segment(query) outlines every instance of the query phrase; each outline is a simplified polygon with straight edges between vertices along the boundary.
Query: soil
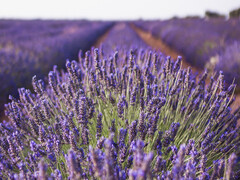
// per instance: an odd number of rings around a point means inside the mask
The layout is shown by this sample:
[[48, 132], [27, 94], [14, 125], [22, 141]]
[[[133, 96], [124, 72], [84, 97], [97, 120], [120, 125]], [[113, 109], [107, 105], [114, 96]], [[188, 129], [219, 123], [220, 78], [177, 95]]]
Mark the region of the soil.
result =
[[[236, 109], [240, 106], [240, 94], [237, 94], [236, 99], [234, 103], [232, 108], [235, 110]], [[239, 120], [239, 122], [240, 122], [240, 121]]]
[[108, 35], [111, 30], [115, 25], [112, 25], [114, 26], [110, 28], [101, 36], [99, 38], [94, 44], [94, 45], [92, 46], [97, 47], [99, 48], [101, 45], [103, 41], [104, 43], [104, 41]]

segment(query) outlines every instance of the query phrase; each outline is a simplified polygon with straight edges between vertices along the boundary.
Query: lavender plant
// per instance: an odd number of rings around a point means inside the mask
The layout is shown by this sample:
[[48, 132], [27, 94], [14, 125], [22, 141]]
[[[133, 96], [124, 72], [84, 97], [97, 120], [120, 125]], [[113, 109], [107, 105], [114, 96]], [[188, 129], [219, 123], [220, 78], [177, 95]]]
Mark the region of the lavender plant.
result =
[[112, 50], [121, 51], [124, 53], [121, 56], [128, 54], [123, 50], [128, 51], [130, 50], [128, 49], [146, 49], [150, 47], [138, 36], [138, 34], [130, 27], [130, 23], [128, 22], [119, 22], [110, 30], [107, 37], [103, 40], [101, 49], [103, 49], [104, 53], [108, 54], [109, 56], [112, 52]]
[[[3, 112], [4, 103], [7, 103], [7, 98], [9, 93], [15, 96], [18, 94], [17, 87], [24, 87], [31, 88], [31, 78], [34, 74], [42, 78], [47, 75], [53, 65], [57, 63], [63, 69], [66, 58], [77, 58], [78, 56], [79, 48], [84, 51], [88, 50], [101, 35], [114, 24], [111, 22], [107, 22], [78, 20], [72, 21], [60, 20], [56, 21], [48, 20], [32, 20], [28, 21], [20, 20], [0, 20], [0, 75], [1, 81], [4, 85], [0, 87], [0, 112]], [[0, 114], [1, 117], [4, 114]]]
[[210, 83], [206, 85], [207, 72], [198, 78], [191, 73], [191, 68], [181, 69], [181, 56], [174, 63], [170, 57], [163, 58], [161, 54], [149, 51], [144, 51], [144, 57], [136, 51], [130, 51], [127, 56], [122, 56], [115, 52], [112, 57], [100, 56], [98, 49], [86, 52], [85, 57], [78, 62], [67, 60], [66, 65], [67, 72], [58, 71], [56, 65], [48, 75], [48, 84], [34, 76], [32, 81], [34, 92], [24, 88], [19, 89], [19, 101], [11, 96], [5, 112], [12, 122], [1, 122], [0, 161], [0, 177], [6, 179], [104, 179], [239, 179], [239, 128], [236, 123], [240, 116], [240, 107], [233, 113], [230, 107], [234, 100], [234, 83], [229, 87], [225, 87], [222, 72], [216, 80], [212, 78]]
[[160, 38], [167, 44], [171, 47], [183, 54], [186, 59], [191, 65], [199, 67], [204, 68], [206, 63], [209, 62], [210, 58], [215, 55], [220, 53], [235, 41], [239, 41], [240, 39], [239, 33], [240, 29], [239, 23], [239, 19], [230, 19], [226, 20], [221, 18], [214, 18], [206, 19], [194, 17], [184, 18], [173, 18], [168, 20], [160, 21], [136, 21], [135, 25], [147, 31], [151, 32], [154, 37]]
[[231, 82], [231, 81], [235, 80], [235, 82], [240, 82], [240, 44], [239, 42], [235, 42], [226, 47], [225, 51], [221, 52], [219, 56], [218, 61], [216, 64], [215, 69], [224, 71], [225, 75], [225, 80], [226, 78], [227, 82]]

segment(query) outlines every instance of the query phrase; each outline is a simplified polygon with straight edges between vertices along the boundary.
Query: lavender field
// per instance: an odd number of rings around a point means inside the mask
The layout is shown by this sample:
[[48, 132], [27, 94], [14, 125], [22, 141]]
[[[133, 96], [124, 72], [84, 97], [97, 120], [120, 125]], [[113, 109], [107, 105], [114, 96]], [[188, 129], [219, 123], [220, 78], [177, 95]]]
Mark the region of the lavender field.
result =
[[[191, 180], [240, 179], [240, 104], [237, 100], [239, 96], [237, 92], [240, 81], [240, 31], [239, 20], [186, 18], [163, 21], [116, 21], [112, 22], [96, 21], [51, 21], [33, 20], [29, 21], [11, 20], [0, 20], [0, 76], [2, 84], [0, 88], [2, 109], [2, 115], [0, 126], [0, 179], [33, 180], [71, 179], [142, 180], [154, 179], [165, 180]], [[150, 36], [157, 45], [153, 46]]]
[[3, 113], [3, 106], [7, 101], [9, 93], [10, 94], [16, 97], [18, 93], [17, 89], [23, 87], [31, 88], [31, 77], [35, 74], [43, 79], [55, 64], [63, 69], [66, 59], [78, 59], [78, 55], [80, 48], [83, 52], [91, 48], [94, 43], [106, 30], [112, 26], [113, 22], [100, 22], [78, 21], [50, 21], [32, 20], [28, 21], [10, 20], [0, 20], [0, 76], [1, 82], [0, 93], [0, 109]]
[[210, 70], [220, 71], [221, 70], [225, 71], [225, 79], [229, 85], [234, 80], [240, 83], [240, 61], [239, 57], [240, 27], [239, 19], [233, 18], [226, 20], [222, 18], [203, 19], [201, 18], [192, 17], [183, 19], [174, 18], [169, 20], [159, 21], [139, 21], [135, 22], [135, 25], [146, 31], [150, 32], [154, 37], [162, 39], [165, 43], [172, 47], [177, 51], [182, 54], [183, 54], [187, 62], [194, 66], [200, 67], [201, 69], [207, 68]]

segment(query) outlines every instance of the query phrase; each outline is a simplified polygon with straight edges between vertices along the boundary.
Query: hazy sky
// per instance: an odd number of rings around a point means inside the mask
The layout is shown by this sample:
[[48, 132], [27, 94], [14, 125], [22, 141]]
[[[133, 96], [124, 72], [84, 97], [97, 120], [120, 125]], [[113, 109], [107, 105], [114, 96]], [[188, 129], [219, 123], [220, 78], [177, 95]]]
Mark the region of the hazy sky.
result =
[[0, 18], [18, 18], [31, 19], [35, 18], [52, 19], [78, 19], [82, 18], [93, 19], [137, 19], [141, 18], [146, 19], [162, 19], [169, 18], [175, 16], [183, 17], [189, 15], [198, 15], [203, 16], [205, 11], [208, 10], [216, 11], [223, 14], [227, 15], [230, 10], [240, 7], [240, 0], [65, 0], [0, 0]]

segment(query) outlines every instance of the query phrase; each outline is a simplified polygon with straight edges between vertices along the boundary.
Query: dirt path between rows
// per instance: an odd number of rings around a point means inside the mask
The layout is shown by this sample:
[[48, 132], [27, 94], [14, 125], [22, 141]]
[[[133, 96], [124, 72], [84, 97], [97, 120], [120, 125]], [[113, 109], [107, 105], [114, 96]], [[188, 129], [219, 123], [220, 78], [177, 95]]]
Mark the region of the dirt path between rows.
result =
[[101, 35], [99, 39], [98, 37], [98, 39], [94, 44], [93, 46], [99, 48], [101, 45], [103, 41], [104, 43], [104, 41], [113, 27], [117, 25], [115, 24], [107, 30], [102, 36]]
[[[240, 106], [240, 94], [237, 94], [236, 99], [234, 103], [232, 108], [235, 110], [236, 109]], [[240, 120], [239, 123], [240, 125]], [[239, 86], [240, 86], [240, 85], [239, 84]]]

